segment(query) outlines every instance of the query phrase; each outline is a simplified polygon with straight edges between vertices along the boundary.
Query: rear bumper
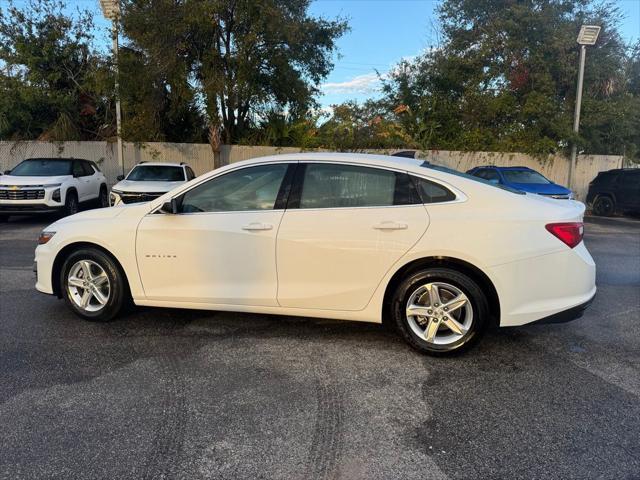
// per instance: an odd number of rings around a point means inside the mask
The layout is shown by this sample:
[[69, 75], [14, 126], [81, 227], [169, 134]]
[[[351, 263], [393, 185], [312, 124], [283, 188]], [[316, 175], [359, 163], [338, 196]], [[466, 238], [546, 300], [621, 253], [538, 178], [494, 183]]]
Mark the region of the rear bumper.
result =
[[566, 323], [582, 317], [585, 311], [593, 302], [595, 298], [595, 293], [589, 300], [579, 305], [532, 322], [532, 324], [551, 324]]
[[496, 288], [500, 302], [500, 326], [517, 326], [540, 321], [550, 322], [574, 315], [584, 306], [590, 302], [596, 293], [595, 277], [596, 269], [595, 264], [584, 244], [581, 243], [573, 249], [566, 248], [554, 253], [513, 262], [491, 268], [488, 272]]

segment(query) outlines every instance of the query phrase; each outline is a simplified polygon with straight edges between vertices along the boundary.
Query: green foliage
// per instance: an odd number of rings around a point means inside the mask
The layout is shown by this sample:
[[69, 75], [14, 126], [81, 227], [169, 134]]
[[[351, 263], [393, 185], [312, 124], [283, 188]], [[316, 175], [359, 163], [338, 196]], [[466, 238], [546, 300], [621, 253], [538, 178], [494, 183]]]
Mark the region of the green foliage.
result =
[[185, 0], [181, 2], [170, 0], [125, 0], [123, 4], [122, 21], [125, 35], [130, 41], [129, 47], [145, 58], [157, 73], [166, 77], [177, 94], [202, 101], [209, 125], [223, 125], [223, 140], [227, 143], [235, 142], [247, 135], [255, 120], [265, 116], [271, 110], [287, 110], [299, 117], [313, 105], [318, 84], [332, 69], [331, 55], [335, 48], [335, 40], [346, 31], [346, 23], [340, 20], [332, 21], [308, 16], [309, 0]]
[[[398, 65], [383, 88], [388, 111], [398, 105], [405, 105], [409, 108], [396, 119], [424, 149], [521, 151], [536, 154], [552, 153], [565, 149], [572, 140], [577, 140], [581, 149], [591, 153], [629, 154], [635, 149], [639, 124], [640, 99], [632, 88], [637, 88], [638, 62], [630, 61], [616, 27], [621, 17], [614, 3], [599, 5], [587, 0], [446, 0], [440, 5], [439, 15], [442, 26], [443, 44], [412, 62]], [[588, 22], [603, 26], [596, 46], [588, 48], [580, 137], [575, 138], [572, 129], [579, 51], [576, 38], [581, 24]]]
[[92, 47], [93, 22], [90, 14], [81, 11], [75, 19], [63, 12], [63, 4], [50, 0], [35, 0], [22, 10], [11, 4], [0, 11], [0, 116], [0, 139], [16, 139], [83, 140], [104, 137], [104, 125], [112, 122], [108, 99], [109, 91], [99, 80], [106, 67], [103, 60]]

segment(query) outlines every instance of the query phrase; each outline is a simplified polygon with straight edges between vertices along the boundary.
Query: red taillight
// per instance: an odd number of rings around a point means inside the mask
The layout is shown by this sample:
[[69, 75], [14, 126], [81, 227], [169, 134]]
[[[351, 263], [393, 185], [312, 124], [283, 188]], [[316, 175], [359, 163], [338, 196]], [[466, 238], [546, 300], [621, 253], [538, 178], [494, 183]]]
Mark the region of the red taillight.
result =
[[584, 231], [584, 224], [581, 222], [570, 222], [566, 223], [552, 223], [546, 225], [546, 229], [565, 244], [571, 248], [573, 248], [579, 244], [582, 240]]

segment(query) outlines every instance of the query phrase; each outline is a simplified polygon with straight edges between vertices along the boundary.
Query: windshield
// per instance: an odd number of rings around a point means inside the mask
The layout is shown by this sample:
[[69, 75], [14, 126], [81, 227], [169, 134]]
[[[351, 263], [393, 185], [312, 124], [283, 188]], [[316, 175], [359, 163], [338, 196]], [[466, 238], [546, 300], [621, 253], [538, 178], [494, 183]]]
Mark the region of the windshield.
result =
[[487, 185], [505, 190], [514, 193], [524, 195], [525, 192], [509, 187], [505, 185], [499, 184], [465, 173], [460, 172], [456, 170], [446, 167], [434, 165], [427, 162], [423, 162], [421, 166], [428, 168], [440, 171], [461, 177], [475, 181]]
[[10, 173], [11, 175], [18, 176], [51, 176], [72, 175], [72, 160], [66, 159], [27, 159], [16, 166]]
[[136, 166], [129, 174], [126, 179], [132, 181], [163, 181], [167, 182], [184, 181], [185, 179], [183, 169], [183, 167], [154, 165], [144, 165], [140, 166]]
[[552, 183], [543, 176], [537, 172], [529, 170], [502, 170], [502, 173], [506, 180], [511, 183], [532, 184], [549, 184]]

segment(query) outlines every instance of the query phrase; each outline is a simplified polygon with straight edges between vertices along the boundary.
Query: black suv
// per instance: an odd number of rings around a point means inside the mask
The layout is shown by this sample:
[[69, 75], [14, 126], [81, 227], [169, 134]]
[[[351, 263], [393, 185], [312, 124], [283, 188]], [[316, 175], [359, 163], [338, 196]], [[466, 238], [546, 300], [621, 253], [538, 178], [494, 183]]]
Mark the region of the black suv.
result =
[[594, 180], [590, 183], [587, 198], [587, 204], [591, 205], [594, 215], [610, 216], [617, 212], [640, 212], [640, 169], [615, 169], [607, 171], [600, 172]]

